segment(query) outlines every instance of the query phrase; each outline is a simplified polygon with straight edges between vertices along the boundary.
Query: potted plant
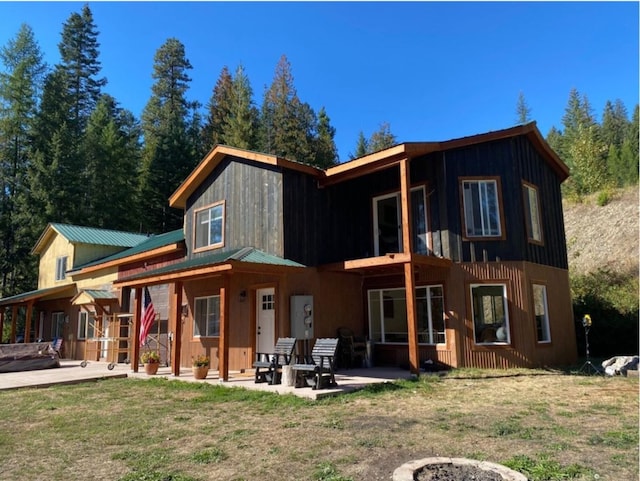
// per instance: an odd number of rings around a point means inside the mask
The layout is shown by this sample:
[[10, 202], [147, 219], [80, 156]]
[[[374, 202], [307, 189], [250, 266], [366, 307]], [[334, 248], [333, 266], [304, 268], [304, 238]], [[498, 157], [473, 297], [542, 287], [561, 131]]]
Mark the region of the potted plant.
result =
[[192, 367], [193, 374], [195, 379], [204, 379], [207, 377], [210, 365], [210, 357], [201, 354], [193, 358]]
[[149, 375], [153, 375], [157, 373], [160, 361], [160, 356], [158, 352], [149, 350], [142, 353], [141, 357], [141, 361], [144, 365], [145, 373]]

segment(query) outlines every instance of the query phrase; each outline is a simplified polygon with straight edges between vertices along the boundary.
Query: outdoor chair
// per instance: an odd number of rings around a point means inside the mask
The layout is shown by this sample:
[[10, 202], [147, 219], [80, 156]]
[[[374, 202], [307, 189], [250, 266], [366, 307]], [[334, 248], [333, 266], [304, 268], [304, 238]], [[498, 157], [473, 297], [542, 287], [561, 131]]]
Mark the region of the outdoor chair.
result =
[[279, 338], [274, 348], [274, 352], [270, 353], [256, 353], [256, 360], [253, 364], [255, 371], [255, 383], [267, 382], [270, 384], [279, 384], [281, 381], [281, 374], [282, 366], [290, 364], [296, 344], [296, 338]]
[[345, 368], [362, 367], [367, 356], [366, 340], [362, 337], [356, 337], [351, 329], [346, 327], [340, 327], [337, 331], [339, 339], [339, 366]]
[[337, 385], [335, 381], [334, 368], [339, 339], [325, 338], [321, 338], [316, 340], [309, 359], [304, 359], [300, 362], [293, 365], [293, 369], [296, 374], [296, 387], [300, 387], [311, 386], [313, 390]]

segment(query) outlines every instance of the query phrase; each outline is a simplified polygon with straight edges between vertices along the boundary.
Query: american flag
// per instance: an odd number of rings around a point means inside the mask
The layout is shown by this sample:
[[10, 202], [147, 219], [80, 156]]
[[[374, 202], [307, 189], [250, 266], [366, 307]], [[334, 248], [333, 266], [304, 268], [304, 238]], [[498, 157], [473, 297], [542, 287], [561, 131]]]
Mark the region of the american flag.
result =
[[144, 300], [143, 304], [141, 320], [140, 337], [140, 344], [143, 345], [152, 326], [154, 322], [155, 318], [155, 312], [149, 291], [146, 286], [144, 289]]

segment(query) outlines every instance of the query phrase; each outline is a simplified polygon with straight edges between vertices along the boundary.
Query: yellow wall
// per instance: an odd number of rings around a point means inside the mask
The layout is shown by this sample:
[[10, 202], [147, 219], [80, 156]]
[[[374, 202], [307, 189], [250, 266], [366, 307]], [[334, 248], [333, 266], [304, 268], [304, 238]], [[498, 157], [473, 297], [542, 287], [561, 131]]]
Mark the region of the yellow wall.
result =
[[39, 267], [38, 288], [40, 289], [64, 285], [72, 283], [71, 279], [68, 275], [66, 279], [59, 281], [55, 281], [56, 265], [56, 258], [63, 256], [68, 256], [67, 263], [67, 269], [71, 269], [74, 257], [74, 246], [65, 238], [59, 235], [55, 235], [45, 248], [41, 251]]

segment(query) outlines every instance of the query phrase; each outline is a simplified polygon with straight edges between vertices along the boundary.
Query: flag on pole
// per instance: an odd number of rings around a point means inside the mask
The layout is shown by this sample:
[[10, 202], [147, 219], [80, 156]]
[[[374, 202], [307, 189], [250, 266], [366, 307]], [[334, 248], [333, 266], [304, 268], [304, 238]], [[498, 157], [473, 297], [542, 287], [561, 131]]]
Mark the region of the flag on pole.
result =
[[154, 322], [155, 318], [155, 312], [148, 288], [146, 286], [144, 289], [144, 299], [143, 303], [141, 319], [140, 336], [140, 345], [143, 345]]

